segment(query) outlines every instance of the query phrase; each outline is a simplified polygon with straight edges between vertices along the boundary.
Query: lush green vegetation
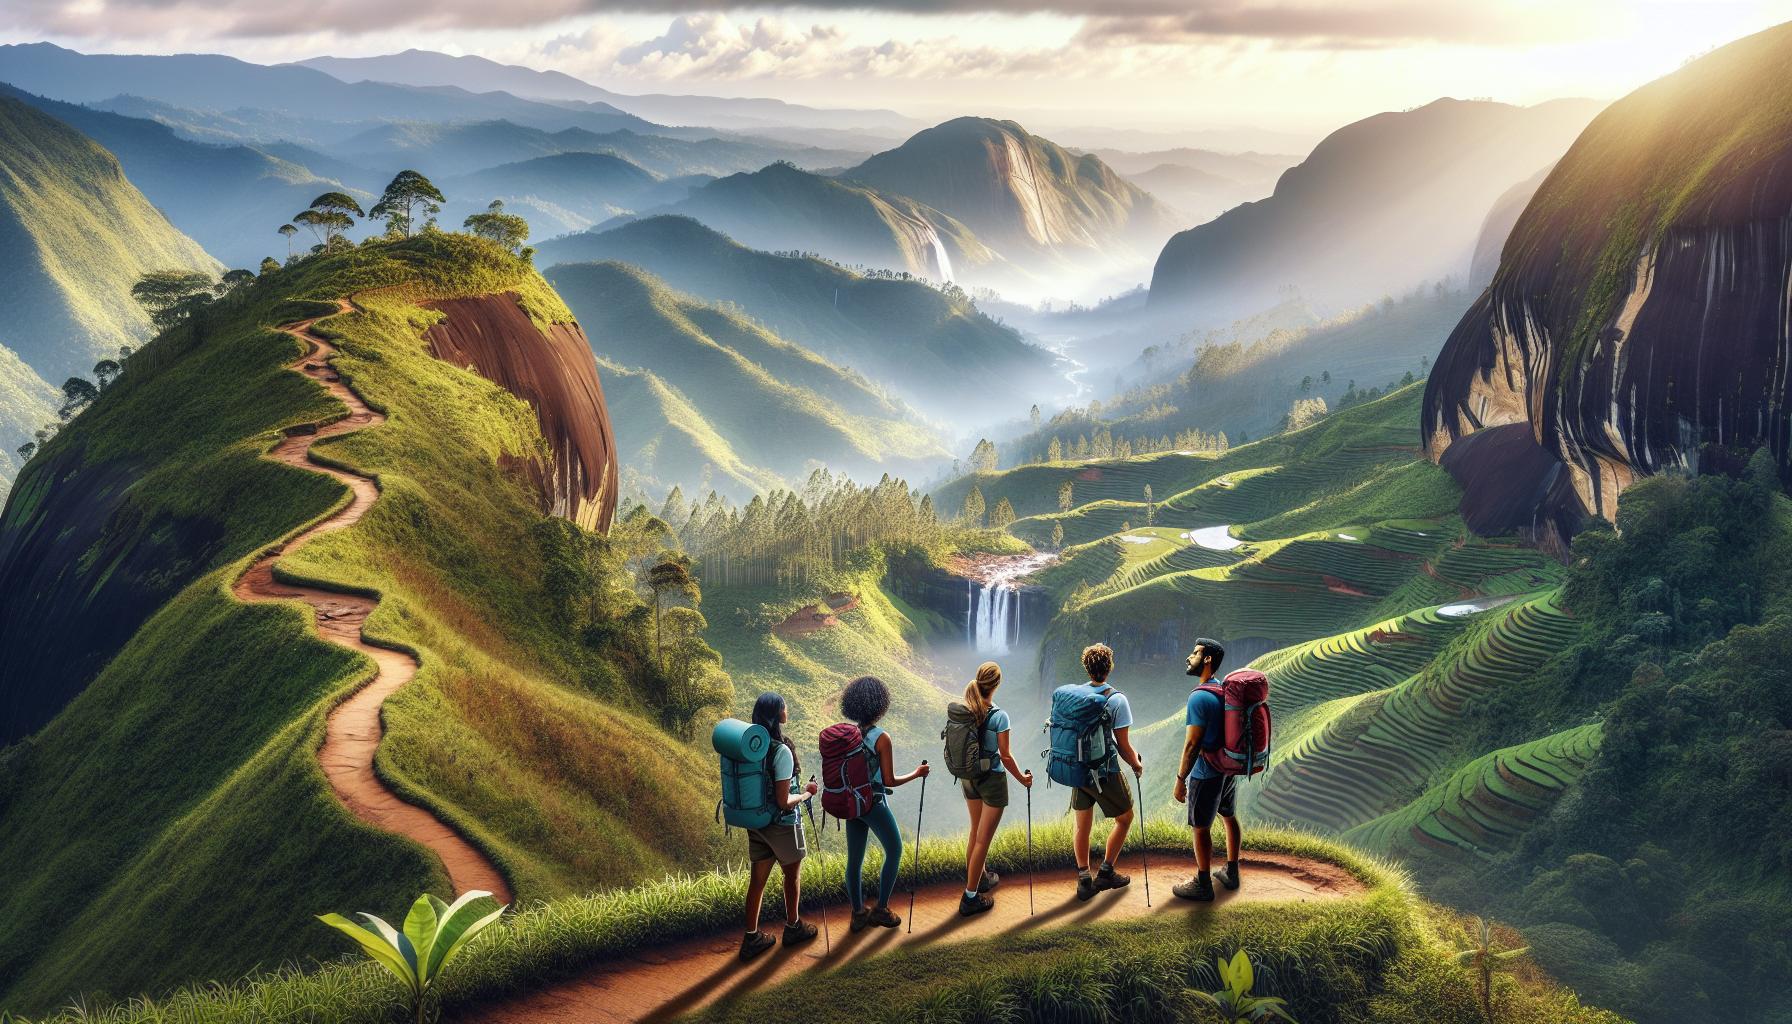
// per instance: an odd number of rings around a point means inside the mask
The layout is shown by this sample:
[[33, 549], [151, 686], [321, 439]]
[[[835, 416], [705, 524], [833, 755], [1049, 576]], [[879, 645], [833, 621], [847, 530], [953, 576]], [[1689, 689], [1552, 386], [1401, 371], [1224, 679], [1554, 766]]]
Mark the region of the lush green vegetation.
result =
[[[387, 702], [377, 770], [388, 785], [439, 814], [495, 859], [525, 900], [649, 878], [706, 860], [714, 840], [705, 788], [710, 760], [657, 727], [657, 706], [673, 688], [653, 657], [652, 615], [635, 588], [653, 537], [565, 540], [576, 529], [541, 517], [527, 481], [503, 470], [507, 455], [534, 454], [542, 443], [530, 408], [477, 375], [431, 358], [418, 330], [435, 316], [416, 304], [431, 298], [513, 292], [538, 322], [570, 315], [550, 288], [523, 262], [486, 241], [432, 232], [410, 239], [342, 247], [262, 276], [160, 337], [30, 465], [8, 505], [8, 520], [29, 517], [67, 483], [68, 466], [131, 467], [133, 514], [112, 528], [156, 530], [172, 516], [205, 516], [220, 539], [192, 581], [166, 602], [52, 724], [0, 760], [0, 792], [9, 826], [0, 842], [17, 897], [0, 929], [0, 967], [8, 1006], [41, 1010], [79, 990], [128, 993], [319, 951], [309, 914], [333, 906], [392, 912], [422, 889], [446, 893], [441, 870], [423, 851], [354, 821], [330, 793], [313, 756], [325, 711], [364, 678], [369, 666], [318, 637], [299, 608], [237, 604], [227, 588], [254, 553], [342, 500], [337, 483], [259, 458], [285, 426], [340, 415], [326, 394], [284, 367], [299, 350], [269, 325], [333, 309], [336, 296], [354, 296], [359, 308], [321, 323], [342, 349], [335, 368], [389, 420], [318, 446], [317, 454], [379, 478], [382, 495], [356, 527], [327, 534], [281, 562], [282, 575], [382, 595], [367, 634], [419, 654], [417, 679]], [[233, 906], [200, 944], [166, 922], [207, 916]], [[571, 578], [593, 598], [570, 601], [553, 583]], [[74, 587], [103, 587], [107, 567], [96, 564]]]

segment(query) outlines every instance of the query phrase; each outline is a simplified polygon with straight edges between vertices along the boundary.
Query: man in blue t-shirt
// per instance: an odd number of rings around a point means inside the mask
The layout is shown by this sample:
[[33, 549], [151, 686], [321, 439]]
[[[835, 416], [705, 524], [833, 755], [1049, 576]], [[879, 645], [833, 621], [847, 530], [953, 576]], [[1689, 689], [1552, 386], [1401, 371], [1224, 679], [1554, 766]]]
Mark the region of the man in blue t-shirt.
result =
[[[1130, 884], [1130, 876], [1117, 873], [1116, 865], [1134, 817], [1133, 795], [1120, 771], [1121, 761], [1136, 774], [1143, 772], [1143, 761], [1129, 739], [1133, 716], [1126, 696], [1111, 687], [1108, 681], [1114, 666], [1114, 653], [1107, 645], [1097, 643], [1083, 650], [1082, 662], [1089, 679], [1087, 685], [1094, 693], [1106, 695], [1117, 761], [1101, 775], [1097, 785], [1072, 789], [1070, 803], [1074, 818], [1073, 849], [1078, 870], [1077, 898], [1085, 902], [1098, 892], [1123, 888]], [[1098, 806], [1113, 823], [1099, 870], [1091, 872], [1091, 836], [1094, 808]]]
[[1209, 685], [1224, 659], [1224, 648], [1219, 642], [1202, 636], [1187, 659], [1187, 673], [1200, 679], [1198, 687], [1192, 692], [1187, 703], [1185, 741], [1173, 797], [1179, 802], [1187, 802], [1187, 822], [1193, 829], [1193, 844], [1198, 870], [1196, 876], [1172, 888], [1177, 897], [1204, 902], [1214, 900], [1211, 825], [1216, 813], [1224, 820], [1227, 836], [1227, 865], [1216, 877], [1227, 889], [1237, 889], [1240, 883], [1238, 864], [1242, 834], [1235, 813], [1236, 778], [1216, 771], [1201, 755], [1202, 750], [1218, 750], [1224, 739], [1224, 709], [1221, 697], [1199, 687]]

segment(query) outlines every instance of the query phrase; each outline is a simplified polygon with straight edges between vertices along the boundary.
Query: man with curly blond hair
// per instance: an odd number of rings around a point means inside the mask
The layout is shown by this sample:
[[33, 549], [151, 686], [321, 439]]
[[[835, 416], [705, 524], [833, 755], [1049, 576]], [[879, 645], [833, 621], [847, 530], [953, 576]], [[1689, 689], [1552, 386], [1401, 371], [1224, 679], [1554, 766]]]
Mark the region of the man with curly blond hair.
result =
[[[1074, 851], [1079, 873], [1077, 899], [1085, 901], [1101, 891], [1123, 888], [1130, 883], [1130, 877], [1116, 872], [1116, 865], [1134, 817], [1133, 797], [1120, 768], [1122, 761], [1136, 773], [1143, 773], [1143, 761], [1129, 740], [1133, 717], [1127, 698], [1107, 683], [1114, 666], [1114, 653], [1107, 645], [1098, 643], [1083, 650], [1082, 663], [1089, 680], [1086, 684], [1072, 684], [1062, 689], [1086, 691], [1086, 697], [1103, 701], [1107, 718], [1106, 727], [1113, 739], [1113, 752], [1093, 783], [1072, 789], [1071, 806], [1075, 818]], [[1095, 806], [1114, 822], [1099, 871], [1091, 872], [1091, 831]]]

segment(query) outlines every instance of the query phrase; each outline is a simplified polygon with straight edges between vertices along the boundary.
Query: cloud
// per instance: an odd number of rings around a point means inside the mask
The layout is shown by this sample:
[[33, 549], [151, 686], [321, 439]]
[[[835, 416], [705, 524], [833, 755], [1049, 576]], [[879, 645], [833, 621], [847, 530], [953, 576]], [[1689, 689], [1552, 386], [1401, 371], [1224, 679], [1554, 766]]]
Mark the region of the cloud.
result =
[[[1346, 48], [1422, 41], [1506, 45], [1549, 39], [1592, 25], [1609, 11], [1610, 0], [1581, 5], [1521, 0], [1486, 0], [1472, 4], [1417, 0], [876, 0], [788, 0], [768, 5], [793, 10], [867, 12], [910, 15], [1049, 14], [1083, 18], [1086, 43], [1156, 45], [1202, 39], [1252, 39]], [[720, 13], [764, 10], [765, 0], [418, 0], [318, 0], [297, 5], [262, 0], [6, 0], [0, 27], [70, 36], [126, 37], [159, 33], [268, 38], [325, 32], [344, 37], [398, 29], [532, 29], [591, 14], [656, 13], [699, 19]], [[659, 52], [696, 54], [714, 48], [718, 40], [666, 38]], [[796, 41], [781, 39], [753, 48], [769, 54]]]
[[680, 15], [657, 37], [631, 42], [603, 23], [581, 32], [554, 37], [522, 57], [526, 64], [533, 57], [565, 70], [595, 78], [673, 79], [978, 78], [1004, 74], [1068, 72], [1073, 56], [1067, 49], [1004, 49], [964, 44], [951, 38], [855, 42], [843, 28], [822, 24], [801, 24], [778, 17], [763, 17], [747, 22], [718, 12]]

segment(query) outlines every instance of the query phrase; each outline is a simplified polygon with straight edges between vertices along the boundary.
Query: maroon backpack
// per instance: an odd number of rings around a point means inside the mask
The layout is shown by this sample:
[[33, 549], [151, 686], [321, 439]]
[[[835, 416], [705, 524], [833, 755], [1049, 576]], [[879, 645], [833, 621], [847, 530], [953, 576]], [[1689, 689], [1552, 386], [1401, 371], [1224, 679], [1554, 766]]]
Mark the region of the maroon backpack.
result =
[[1216, 748], [1204, 745], [1200, 755], [1212, 769], [1224, 776], [1249, 776], [1262, 772], [1268, 765], [1271, 746], [1271, 716], [1268, 702], [1269, 679], [1260, 671], [1242, 669], [1228, 674], [1222, 684], [1207, 683], [1197, 688], [1214, 694], [1221, 701], [1223, 720], [1221, 741]]
[[880, 779], [874, 782], [874, 776], [882, 774], [874, 750], [859, 727], [852, 723], [839, 723], [822, 730], [819, 737], [819, 747], [822, 760], [822, 804], [824, 812], [840, 820], [854, 820], [868, 812], [882, 797], [885, 791]]

